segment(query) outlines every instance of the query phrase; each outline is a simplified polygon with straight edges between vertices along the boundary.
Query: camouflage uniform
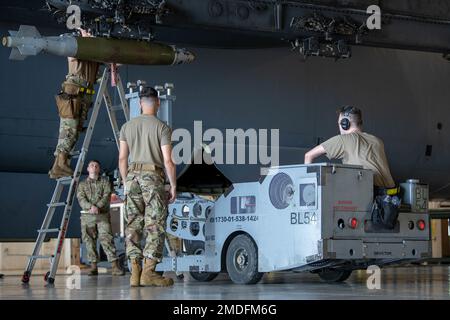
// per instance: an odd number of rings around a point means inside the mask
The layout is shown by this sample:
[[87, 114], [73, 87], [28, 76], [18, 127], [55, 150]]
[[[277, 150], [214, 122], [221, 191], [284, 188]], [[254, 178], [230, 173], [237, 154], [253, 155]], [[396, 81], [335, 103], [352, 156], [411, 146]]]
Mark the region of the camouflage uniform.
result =
[[[88, 88], [92, 89], [95, 83], [99, 67], [99, 63], [95, 62], [78, 60], [78, 59], [69, 58], [69, 72], [65, 80], [62, 85], [62, 92], [58, 95], [57, 98], [57, 103], [60, 116], [60, 121], [58, 143], [56, 148], [54, 154], [63, 153], [69, 154], [78, 140], [79, 133], [82, 131], [83, 123], [87, 118], [89, 110], [92, 104], [92, 94], [88, 94], [84, 92], [79, 92], [80, 87], [84, 89]], [[61, 108], [58, 104], [58, 97], [63, 101], [71, 101], [73, 113], [61, 113]]]
[[[98, 263], [97, 242], [98, 238], [107, 256], [109, 262], [117, 260], [109, 213], [110, 197], [112, 192], [110, 183], [107, 178], [99, 177], [96, 181], [89, 178], [79, 184], [77, 192], [77, 197], [80, 205], [83, 211], [81, 215], [81, 223], [82, 239], [86, 246], [88, 258], [91, 263]], [[99, 210], [99, 214], [93, 214], [88, 212], [92, 206], [96, 206]]]
[[[161, 261], [163, 249], [167, 215], [167, 204], [166, 195], [164, 187], [164, 173], [160, 168], [156, 171], [136, 171], [131, 169], [128, 173], [126, 181], [127, 196], [126, 201], [126, 220], [127, 224], [126, 233], [126, 250], [127, 256], [131, 259], [135, 258], [142, 259], [142, 257]], [[144, 250], [141, 249], [141, 241], [144, 229], [147, 233]]]

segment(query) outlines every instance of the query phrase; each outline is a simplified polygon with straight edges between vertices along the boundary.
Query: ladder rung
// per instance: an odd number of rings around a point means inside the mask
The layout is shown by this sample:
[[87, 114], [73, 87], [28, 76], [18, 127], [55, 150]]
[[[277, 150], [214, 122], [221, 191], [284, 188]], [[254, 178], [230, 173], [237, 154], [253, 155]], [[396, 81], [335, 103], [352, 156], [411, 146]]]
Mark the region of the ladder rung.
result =
[[66, 206], [66, 202], [59, 202], [57, 203], [52, 203], [46, 205], [49, 207], [55, 207]]
[[[52, 255], [39, 255], [39, 251], [47, 233], [58, 233], [61, 241], [65, 236], [64, 231], [67, 226], [68, 221], [65, 221], [65, 228], [50, 228], [50, 224], [49, 219], [51, 219], [56, 210], [55, 207], [65, 207], [64, 215], [63, 219], [69, 218], [70, 216], [76, 189], [81, 173], [91, 140], [91, 136], [94, 129], [94, 124], [97, 120], [99, 109], [101, 106], [101, 102], [100, 96], [104, 98], [109, 113], [111, 117], [111, 122], [115, 136], [118, 137], [118, 131], [117, 124], [115, 120], [115, 113], [110, 111], [121, 110], [125, 111], [128, 107], [114, 106], [111, 101], [106, 84], [109, 77], [108, 69], [106, 68], [103, 73], [100, 91], [97, 94], [96, 101], [92, 115], [89, 121], [89, 125], [86, 131], [82, 147], [78, 150], [74, 150], [69, 154], [73, 158], [78, 158], [74, 172], [72, 176], [68, 176], [57, 179], [57, 183], [53, 193], [52, 200], [47, 205], [47, 213], [41, 228], [37, 230], [39, 234], [38, 238], [35, 243], [35, 248], [33, 252], [29, 257], [29, 263], [26, 272], [22, 281], [25, 283], [33, 268], [35, 260], [40, 259], [50, 259], [53, 268], [57, 269], [59, 261], [59, 251]], [[70, 185], [69, 193], [66, 201], [60, 203], [62, 194], [65, 185]], [[126, 101], [125, 100], [122, 84], [120, 83], [119, 95], [122, 101]]]
[[76, 159], [80, 157], [81, 151], [82, 150], [76, 150], [78, 151], [74, 151], [70, 152], [70, 155], [71, 159]]
[[123, 109], [122, 105], [114, 105], [116, 106], [111, 106], [110, 110], [113, 111], [118, 111], [123, 110]]
[[35, 256], [30, 256], [31, 259], [51, 259], [55, 257], [52, 255], [37, 255]]
[[42, 233], [48, 233], [59, 232], [60, 230], [59, 228], [55, 228], [53, 229], [41, 229], [37, 230], [37, 232]]
[[59, 178], [57, 181], [62, 184], [66, 185], [71, 183], [72, 179], [72, 177], [62, 177], [64, 178]]

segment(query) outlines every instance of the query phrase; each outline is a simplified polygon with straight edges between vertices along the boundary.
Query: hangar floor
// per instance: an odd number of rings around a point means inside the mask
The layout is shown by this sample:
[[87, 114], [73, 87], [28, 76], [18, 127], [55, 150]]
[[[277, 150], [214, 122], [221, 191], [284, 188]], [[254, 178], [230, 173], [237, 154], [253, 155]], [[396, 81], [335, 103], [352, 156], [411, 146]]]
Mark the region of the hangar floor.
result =
[[[233, 284], [226, 275], [222, 274], [212, 282], [202, 283], [193, 280], [187, 275], [184, 280], [176, 280], [174, 287], [170, 288], [128, 288], [129, 276], [119, 277], [113, 277], [109, 275], [101, 275], [96, 278], [89, 277], [85, 275], [81, 275], [81, 290], [66, 289], [66, 275], [57, 276], [54, 288], [45, 288], [42, 276], [33, 276], [29, 285], [20, 285], [20, 277], [14, 276], [6, 276], [0, 280], [0, 300], [13, 299], [41, 300], [64, 299], [77, 300], [90, 299], [94, 300], [127, 299], [204, 300], [215, 299], [226, 300], [231, 299], [262, 300], [316, 299], [320, 300], [331, 299], [403, 299], [407, 300], [420, 299], [450, 299], [450, 266], [446, 265], [398, 267], [386, 268], [381, 270], [381, 290], [369, 290], [366, 285], [368, 275], [363, 271], [354, 272], [350, 278], [344, 283], [338, 284], [328, 284], [321, 281], [317, 275], [306, 273], [299, 274], [291, 273], [274, 273], [266, 274], [259, 284], [246, 286]], [[171, 272], [168, 276], [175, 276]]]

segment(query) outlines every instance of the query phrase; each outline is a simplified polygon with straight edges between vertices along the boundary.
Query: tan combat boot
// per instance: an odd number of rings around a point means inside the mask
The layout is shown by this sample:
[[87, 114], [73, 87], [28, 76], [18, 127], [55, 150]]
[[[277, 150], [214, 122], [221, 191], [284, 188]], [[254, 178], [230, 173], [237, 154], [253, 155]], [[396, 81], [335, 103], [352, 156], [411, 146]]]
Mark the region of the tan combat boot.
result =
[[98, 275], [98, 271], [97, 264], [98, 263], [94, 262], [92, 264], [91, 262], [91, 267], [89, 272], [88, 275], [91, 276], [96, 276]]
[[54, 162], [54, 163], [51, 169], [48, 173], [51, 179], [58, 179], [62, 177], [70, 176], [72, 173], [65, 170], [59, 166], [58, 161], [58, 156], [56, 156]]
[[131, 269], [130, 286], [133, 287], [139, 287], [140, 285], [140, 279], [142, 270], [141, 263], [139, 259], [131, 259]]
[[123, 270], [119, 267], [118, 260], [116, 260], [111, 262], [112, 268], [112, 275], [115, 276], [123, 276], [125, 274], [124, 270]]
[[67, 153], [61, 152], [57, 154], [57, 164], [63, 171], [67, 172], [71, 176], [73, 175], [73, 171], [69, 164], [68, 159], [69, 161], [68, 155]]
[[141, 286], [154, 286], [163, 287], [172, 286], [174, 283], [172, 279], [163, 277], [157, 273], [155, 272], [156, 264], [157, 264], [156, 260], [150, 259], [145, 259], [144, 268], [144, 269], [141, 276], [140, 282]]

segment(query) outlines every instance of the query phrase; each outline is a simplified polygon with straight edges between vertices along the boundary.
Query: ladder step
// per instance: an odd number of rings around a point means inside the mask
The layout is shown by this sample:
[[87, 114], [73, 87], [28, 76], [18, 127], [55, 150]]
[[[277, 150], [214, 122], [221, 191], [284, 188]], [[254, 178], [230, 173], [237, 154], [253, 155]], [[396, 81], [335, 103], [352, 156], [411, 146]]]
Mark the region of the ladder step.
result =
[[50, 259], [54, 258], [54, 255], [38, 255], [34, 256], [30, 256], [31, 259]]
[[72, 179], [72, 177], [65, 177], [57, 179], [57, 183], [58, 182], [62, 184], [67, 185], [71, 183]]
[[123, 110], [123, 109], [122, 105], [114, 105], [116, 106], [111, 106], [110, 110], [113, 111], [118, 111]]
[[60, 229], [59, 228], [55, 228], [53, 229], [41, 229], [37, 230], [37, 232], [42, 233], [56, 233], [60, 231]]
[[[127, 106], [123, 108], [120, 106], [114, 106], [111, 101], [106, 84], [109, 78], [108, 68], [104, 69], [100, 90], [97, 94], [96, 98], [96, 102], [93, 107], [92, 115], [85, 133], [82, 147], [77, 150], [70, 152], [70, 156], [77, 159], [75, 168], [73, 169], [74, 173], [71, 177], [63, 177], [58, 179], [50, 203], [47, 204], [47, 213], [41, 228], [38, 231], [38, 238], [35, 243], [35, 248], [30, 256], [27, 269], [22, 280], [24, 283], [28, 281], [34, 266], [34, 262], [38, 259], [49, 259], [52, 265], [51, 268], [56, 270], [58, 267], [60, 251], [56, 251], [55, 254], [45, 255], [39, 255], [38, 248], [40, 251], [42, 243], [45, 239], [47, 233], [59, 233], [59, 237], [61, 241], [65, 238], [64, 231], [68, 224], [68, 221], [63, 220], [64, 224], [61, 228], [51, 228], [49, 219], [53, 218], [53, 214], [57, 211], [56, 207], [63, 207], [64, 213], [63, 219], [69, 219], [70, 217], [77, 186], [91, 141], [92, 134], [97, 120], [98, 113], [104, 98], [106, 105], [111, 116], [112, 123], [115, 136], [119, 135], [115, 124], [115, 113], [111, 112], [111, 107], [115, 110], [121, 110], [126, 112]], [[122, 84], [120, 82], [119, 96], [122, 101], [126, 101], [124, 95]], [[61, 198], [66, 185], [70, 185], [68, 192], [67, 198]], [[53, 283], [54, 279], [49, 278], [47, 283]], [[127, 113], [124, 118], [128, 118]]]
[[67, 203], [65, 202], [60, 202], [56, 203], [53, 203], [47, 204], [47, 207], [57, 207], [66, 206]]
[[77, 150], [79, 151], [74, 151], [70, 152], [70, 155], [73, 159], [73, 157], [78, 156], [81, 154], [81, 151]]
[[[76, 159], [79, 158], [82, 152], [86, 152], [88, 150], [83, 149], [85, 150], [81, 149], [83, 150], [79, 150], [70, 152], [70, 155], [72, 159]], [[87, 130], [89, 129], [88, 127]]]

